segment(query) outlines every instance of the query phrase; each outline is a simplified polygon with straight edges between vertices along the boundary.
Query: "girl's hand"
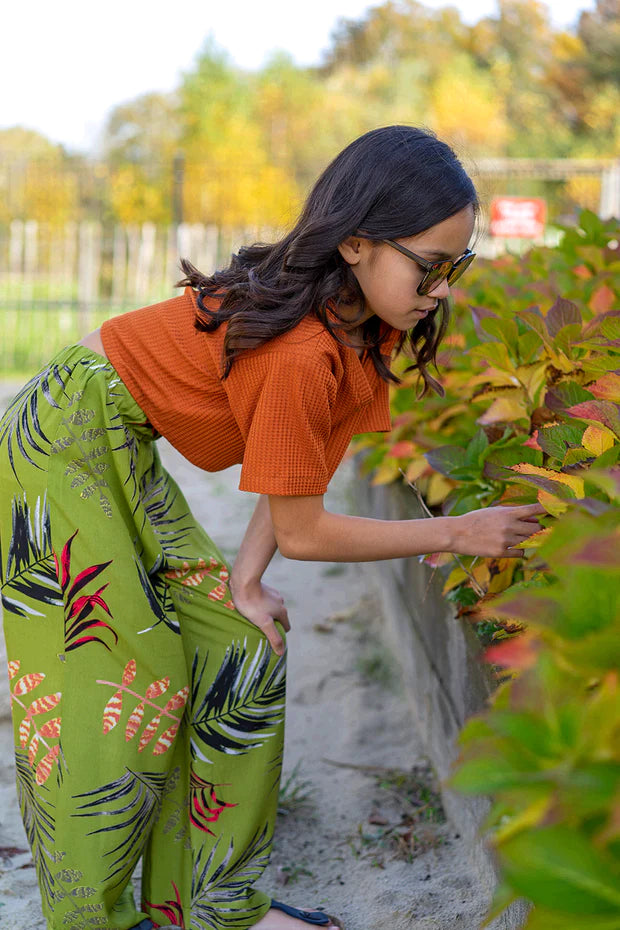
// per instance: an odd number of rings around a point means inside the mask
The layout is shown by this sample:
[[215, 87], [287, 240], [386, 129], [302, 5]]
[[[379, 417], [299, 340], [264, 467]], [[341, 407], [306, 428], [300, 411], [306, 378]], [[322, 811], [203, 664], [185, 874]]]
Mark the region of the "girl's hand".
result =
[[277, 590], [259, 581], [243, 584], [237, 584], [231, 574], [230, 585], [231, 595], [236, 608], [243, 616], [259, 628], [267, 637], [275, 653], [280, 656], [284, 653], [285, 645], [284, 641], [278, 630], [274, 621], [278, 619], [286, 632], [290, 632], [290, 625], [286, 608], [282, 597]]
[[530, 505], [510, 506], [497, 506], [480, 509], [451, 519], [455, 520], [452, 551], [458, 554], [500, 558], [513, 557], [522, 557], [525, 551], [519, 546], [533, 534], [541, 529], [537, 515], [548, 513], [539, 503]]

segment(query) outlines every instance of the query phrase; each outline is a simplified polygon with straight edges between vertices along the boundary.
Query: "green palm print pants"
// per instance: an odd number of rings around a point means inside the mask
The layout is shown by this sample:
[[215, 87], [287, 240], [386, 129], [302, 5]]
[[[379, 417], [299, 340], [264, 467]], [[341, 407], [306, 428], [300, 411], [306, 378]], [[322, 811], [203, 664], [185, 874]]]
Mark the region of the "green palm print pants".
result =
[[[228, 585], [228, 569], [217, 547], [194, 519], [179, 488], [163, 468], [146, 418], [108, 361], [80, 345], [64, 349], [20, 391], [0, 421], [0, 577], [15, 737], [18, 798], [36, 869], [48, 930], [117, 930], [173, 924], [194, 930], [247, 930], [269, 910], [270, 897], [253, 887], [269, 861], [282, 761], [286, 659], [275, 656], [262, 632], [235, 610]], [[141, 855], [143, 859], [141, 908], [135, 906], [130, 878]]]

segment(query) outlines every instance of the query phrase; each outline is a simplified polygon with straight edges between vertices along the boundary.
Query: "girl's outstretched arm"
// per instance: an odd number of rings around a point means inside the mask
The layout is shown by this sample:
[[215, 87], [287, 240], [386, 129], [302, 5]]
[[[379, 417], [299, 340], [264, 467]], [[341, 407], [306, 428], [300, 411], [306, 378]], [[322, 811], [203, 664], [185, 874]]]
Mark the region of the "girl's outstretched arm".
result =
[[477, 510], [461, 516], [398, 520], [384, 520], [330, 513], [324, 509], [322, 495], [293, 497], [268, 496], [274, 532], [279, 549], [285, 557], [298, 560], [363, 562], [414, 556], [434, 552], [442, 552], [497, 557], [520, 557], [524, 551], [518, 546], [540, 528], [537, 516], [546, 512], [539, 504], [511, 507], [497, 506]]
[[271, 560], [277, 548], [267, 497], [261, 495], [245, 533], [231, 571], [230, 588], [233, 601], [238, 611], [262, 630], [269, 640], [274, 651], [280, 656], [284, 650], [284, 642], [274, 622], [278, 620], [286, 631], [291, 630], [286, 608], [279, 592], [261, 581], [263, 573]]

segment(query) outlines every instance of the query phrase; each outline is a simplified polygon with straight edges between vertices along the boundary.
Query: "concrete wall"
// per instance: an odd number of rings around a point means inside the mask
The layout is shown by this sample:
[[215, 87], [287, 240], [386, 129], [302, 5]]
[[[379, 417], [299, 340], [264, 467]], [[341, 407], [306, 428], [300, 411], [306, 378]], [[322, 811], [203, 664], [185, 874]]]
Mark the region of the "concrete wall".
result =
[[[415, 558], [369, 562], [369, 568], [382, 605], [386, 646], [391, 648], [401, 669], [404, 685], [416, 727], [426, 747], [427, 754], [440, 781], [446, 779], [458, 754], [456, 738], [468, 717], [482, 710], [494, 687], [488, 668], [480, 660], [480, 644], [472, 628], [456, 618], [451, 604], [442, 597], [443, 578]], [[492, 852], [478, 832], [491, 804], [487, 798], [467, 796], [442, 787], [442, 797], [447, 816], [468, 842], [473, 863], [478, 873], [482, 892], [490, 899], [499, 878]], [[408, 519], [423, 515], [413, 492], [402, 485], [373, 486], [365, 479], [357, 477], [355, 489], [356, 511], [360, 515], [384, 519]], [[520, 899], [489, 925], [489, 930], [515, 930], [523, 925], [529, 910], [528, 902]]]

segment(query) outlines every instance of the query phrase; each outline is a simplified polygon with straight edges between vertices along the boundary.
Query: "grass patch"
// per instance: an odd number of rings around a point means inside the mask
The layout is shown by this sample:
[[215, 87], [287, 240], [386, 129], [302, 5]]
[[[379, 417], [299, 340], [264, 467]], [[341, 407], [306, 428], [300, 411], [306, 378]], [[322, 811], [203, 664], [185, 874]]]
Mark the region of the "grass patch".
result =
[[313, 784], [302, 776], [300, 770], [303, 762], [299, 760], [294, 767], [288, 777], [281, 782], [278, 803], [278, 814], [286, 816], [297, 810], [310, 804], [313, 791]]
[[411, 862], [419, 855], [442, 844], [444, 839], [438, 828], [447, 821], [434, 775], [429, 764], [414, 765], [409, 771], [394, 768], [348, 765], [344, 763], [335, 763], [344, 767], [354, 768], [364, 772], [374, 779], [376, 791], [373, 808], [365, 821], [359, 824], [357, 831], [349, 840], [349, 845], [356, 856], [370, 859], [373, 866], [384, 867], [386, 858]]

